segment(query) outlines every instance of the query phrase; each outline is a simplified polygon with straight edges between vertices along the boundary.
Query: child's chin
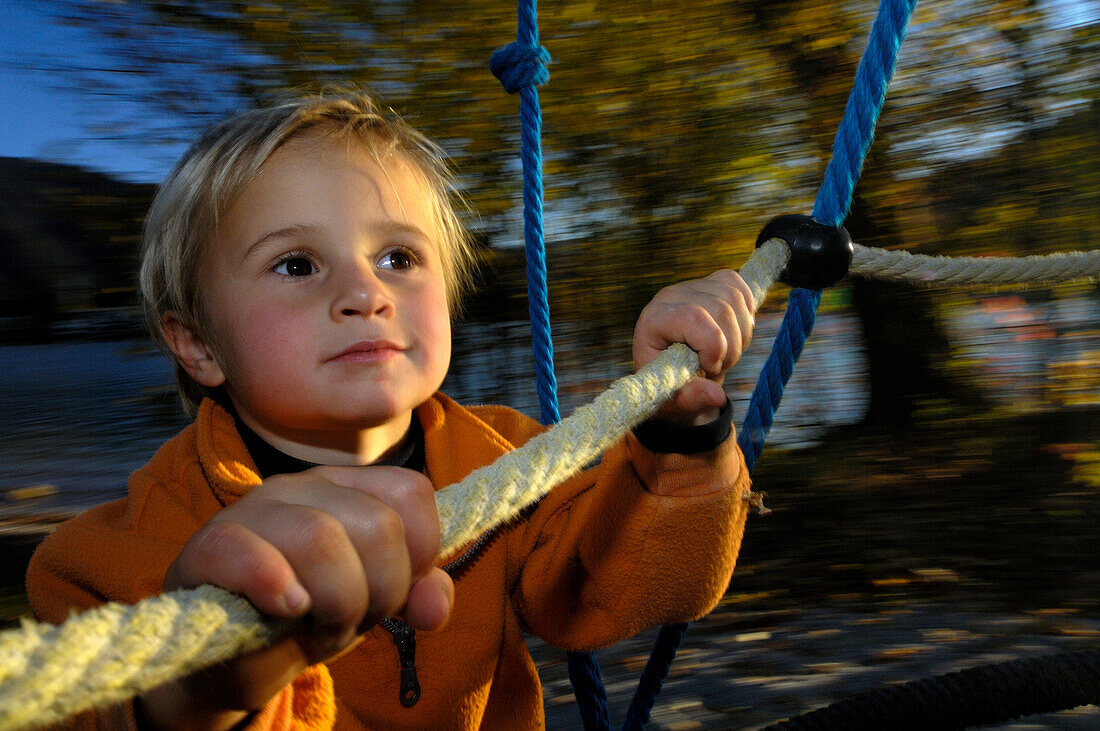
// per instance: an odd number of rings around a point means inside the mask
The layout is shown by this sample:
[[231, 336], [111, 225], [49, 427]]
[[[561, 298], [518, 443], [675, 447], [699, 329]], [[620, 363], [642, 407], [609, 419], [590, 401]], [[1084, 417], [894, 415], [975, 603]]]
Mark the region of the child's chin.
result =
[[347, 393], [321, 406], [321, 410], [327, 419], [345, 426], [360, 428], [370, 428], [385, 425], [396, 420], [407, 421], [410, 415], [420, 403], [414, 403], [409, 393], [395, 393], [386, 397], [381, 397], [378, 391], [363, 394]]
[[358, 409], [353, 409], [340, 415], [336, 420], [348, 428], [368, 429], [384, 426], [399, 420], [406, 420], [411, 413], [411, 409], [388, 408], [380, 409], [375, 406], [370, 408]]

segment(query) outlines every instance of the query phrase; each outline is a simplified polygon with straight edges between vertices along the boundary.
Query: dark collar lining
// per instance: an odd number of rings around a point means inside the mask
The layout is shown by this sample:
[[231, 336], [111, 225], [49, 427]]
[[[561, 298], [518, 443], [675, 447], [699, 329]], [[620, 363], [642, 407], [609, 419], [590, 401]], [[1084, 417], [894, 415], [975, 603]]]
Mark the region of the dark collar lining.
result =
[[[277, 449], [265, 441], [249, 427], [245, 424], [231, 404], [221, 403], [233, 417], [237, 429], [247, 450], [255, 462], [261, 478], [265, 479], [278, 474], [291, 474], [303, 471], [319, 465], [289, 455]], [[387, 458], [375, 462], [372, 466], [396, 466], [423, 472], [425, 468], [424, 434], [419, 422], [414, 413], [408, 432], [398, 452]]]

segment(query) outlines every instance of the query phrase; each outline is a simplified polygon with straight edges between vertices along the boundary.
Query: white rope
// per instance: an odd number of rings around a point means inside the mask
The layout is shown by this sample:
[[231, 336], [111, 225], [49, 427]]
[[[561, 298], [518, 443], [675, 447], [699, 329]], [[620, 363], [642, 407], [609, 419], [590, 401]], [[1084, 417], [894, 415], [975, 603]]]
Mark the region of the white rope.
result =
[[0, 729], [24, 729], [59, 722], [89, 708], [117, 703], [232, 656], [254, 650], [268, 643], [283, 623], [264, 624], [257, 610], [242, 598], [210, 585], [189, 591], [177, 591], [144, 600], [132, 606], [112, 602], [73, 617], [57, 626], [24, 620], [22, 628], [0, 633]]
[[1100, 250], [1083, 252], [1069, 252], [1042, 256], [1010, 257], [952, 257], [923, 255], [855, 245], [853, 259], [849, 274], [871, 278], [890, 280], [901, 280], [926, 285], [996, 284], [1054, 282], [1100, 277]]

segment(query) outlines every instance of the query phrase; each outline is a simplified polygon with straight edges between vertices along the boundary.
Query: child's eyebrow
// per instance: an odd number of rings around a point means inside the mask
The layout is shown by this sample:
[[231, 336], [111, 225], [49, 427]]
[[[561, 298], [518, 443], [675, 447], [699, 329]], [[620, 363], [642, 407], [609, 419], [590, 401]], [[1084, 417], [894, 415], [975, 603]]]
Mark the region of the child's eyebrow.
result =
[[303, 234], [313, 234], [319, 231], [321, 227], [311, 224], [297, 224], [289, 226], [283, 227], [267, 233], [263, 235], [251, 244], [242, 255], [241, 260], [243, 261], [250, 256], [252, 252], [268, 241], [275, 239], [290, 237]]
[[[316, 235], [323, 231], [324, 227], [316, 224], [295, 224], [274, 230], [264, 234], [247, 248], [241, 257], [242, 263], [257, 249], [267, 242], [275, 239], [286, 238], [304, 235]], [[426, 242], [432, 238], [417, 225], [391, 220], [373, 220], [365, 222], [364, 229], [376, 236], [385, 236], [395, 234], [406, 234], [420, 239]]]
[[367, 221], [366, 228], [376, 234], [385, 234], [404, 233], [426, 239], [430, 238], [421, 228], [416, 225], [392, 220], [385, 220], [381, 221]]

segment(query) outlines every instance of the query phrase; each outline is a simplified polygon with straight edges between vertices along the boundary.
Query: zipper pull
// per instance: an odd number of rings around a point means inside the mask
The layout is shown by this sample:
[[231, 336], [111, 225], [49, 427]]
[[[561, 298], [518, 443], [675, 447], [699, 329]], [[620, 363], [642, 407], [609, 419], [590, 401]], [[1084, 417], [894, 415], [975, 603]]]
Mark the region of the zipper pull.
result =
[[421, 694], [421, 690], [415, 665], [415, 630], [402, 620], [390, 619], [383, 619], [380, 624], [392, 634], [397, 651], [400, 665], [400, 683], [399, 698], [402, 705], [406, 707], [411, 707], [417, 703]]

